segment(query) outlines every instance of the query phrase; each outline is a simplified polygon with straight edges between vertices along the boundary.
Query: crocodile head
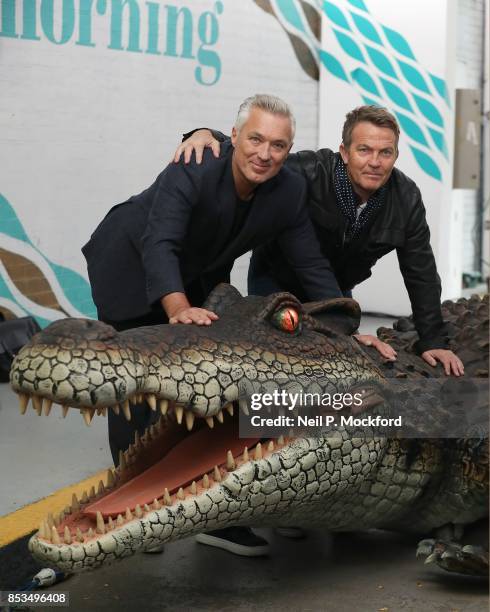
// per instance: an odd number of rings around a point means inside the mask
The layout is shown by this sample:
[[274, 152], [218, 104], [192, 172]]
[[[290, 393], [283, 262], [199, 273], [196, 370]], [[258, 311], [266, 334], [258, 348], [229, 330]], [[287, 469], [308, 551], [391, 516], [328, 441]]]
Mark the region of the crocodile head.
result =
[[69, 409], [79, 409], [87, 423], [111, 409], [129, 419], [145, 400], [154, 413], [153, 423], [120, 457], [118, 469], [108, 471], [107, 481], [80, 497], [56, 516], [49, 515], [28, 545], [36, 557], [70, 571], [83, 570], [142, 551], [151, 546], [227, 525], [324, 524], [328, 514], [329, 528], [345, 528], [353, 519], [342, 511], [331, 512], [342, 497], [367, 478], [376, 461], [384, 441], [354, 439], [344, 429], [321, 437], [239, 438], [238, 419], [240, 409], [247, 414], [250, 394], [285, 390], [319, 394], [358, 392], [366, 399], [364, 409], [373, 410], [380, 401], [375, 389], [382, 379], [381, 373], [346, 332], [356, 329], [360, 312], [356, 302], [346, 299], [302, 305], [290, 294], [243, 298], [234, 288], [222, 284], [211, 295], [205, 306], [217, 312], [220, 318], [209, 327], [166, 325], [134, 329], [119, 333], [99, 321], [68, 319], [55, 322], [34, 337], [18, 354], [11, 369], [11, 385], [19, 395], [21, 413], [26, 413], [30, 400], [36, 412], [49, 414], [54, 403], [60, 404], [65, 415]]

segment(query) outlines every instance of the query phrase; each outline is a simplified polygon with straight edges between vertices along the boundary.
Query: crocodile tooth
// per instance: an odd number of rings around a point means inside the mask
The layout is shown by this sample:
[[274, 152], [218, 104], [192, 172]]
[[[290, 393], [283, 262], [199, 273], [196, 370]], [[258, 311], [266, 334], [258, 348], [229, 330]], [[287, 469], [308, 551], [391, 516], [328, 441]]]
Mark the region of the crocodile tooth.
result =
[[40, 523], [38, 531], [38, 537], [45, 538], [44, 521], [44, 520], [40, 522]]
[[49, 530], [51, 530], [55, 523], [54, 522], [54, 518], [52, 513], [48, 513], [47, 518], [47, 523], [49, 527]]
[[116, 415], [119, 415], [120, 413], [120, 408], [119, 404], [114, 404], [116, 405], [111, 406], [111, 408]]
[[120, 450], [119, 453], [119, 462], [118, 466], [122, 472], [123, 471], [125, 470], [127, 466], [126, 463], [126, 459], [124, 454], [122, 450]]
[[153, 507], [155, 510], [159, 510], [161, 507], [161, 505], [156, 498], [153, 501]]
[[131, 419], [131, 412], [129, 404], [129, 402], [126, 398], [122, 404], [122, 409], [125, 417], [127, 421], [130, 421]]
[[116, 525], [118, 526], [122, 526], [124, 524], [124, 520], [121, 514], [118, 514], [116, 521]]
[[83, 542], [84, 541], [84, 537], [80, 529], [80, 528], [77, 527], [76, 532], [76, 538], [79, 542]]
[[130, 462], [130, 458], [129, 451], [127, 450], [123, 453], [126, 465], [127, 466], [128, 466]]
[[216, 418], [218, 421], [218, 422], [222, 424], [224, 421], [223, 411], [222, 413], [221, 409], [216, 416]]
[[102, 480], [100, 480], [98, 485], [97, 494], [98, 495], [103, 495], [105, 492], [105, 488]]
[[195, 416], [191, 411], [186, 411], [185, 415], [187, 431], [191, 431], [193, 428]]
[[217, 466], [215, 466], [213, 472], [213, 477], [216, 482], [221, 482], [222, 479], [220, 471]]
[[95, 411], [92, 409], [87, 408], [83, 408], [81, 409], [84, 420], [87, 426], [89, 426], [90, 425], [94, 415]]
[[54, 526], [59, 526], [60, 522], [59, 514], [55, 514], [53, 517], [53, 520]]
[[85, 504], [89, 502], [89, 499], [86, 491], [84, 490], [82, 494], [81, 500], [81, 503]]
[[53, 403], [51, 399], [45, 398], [42, 403], [43, 407], [43, 411], [45, 416], [49, 416], [52, 406]]
[[109, 469], [107, 472], [107, 482], [106, 487], [109, 488], [113, 488], [115, 484], [115, 480], [113, 471], [111, 470], [113, 469]]
[[70, 407], [66, 405], [62, 405], [62, 417], [65, 418], [66, 418], [69, 408]]
[[32, 398], [33, 407], [39, 416], [41, 415], [42, 407], [42, 399], [39, 397], [34, 395]]
[[96, 493], [95, 488], [93, 485], [90, 488], [89, 493], [88, 495], [90, 500], [96, 497]]
[[209, 428], [213, 429], [214, 425], [214, 420], [212, 416], [205, 418], [207, 424], [209, 427]]
[[137, 518], [141, 518], [143, 516], [143, 512], [139, 504], [136, 504], [136, 506], [134, 512], [134, 513]]
[[262, 447], [260, 442], [256, 444], [255, 451], [255, 460], [259, 460], [263, 458]]
[[155, 395], [151, 394], [147, 394], [146, 396], [146, 400], [152, 411], [156, 411], [157, 409], [157, 404]]
[[160, 413], [164, 416], [167, 414], [169, 403], [167, 399], [160, 399], [159, 401], [159, 405]]
[[93, 538], [95, 534], [94, 533], [93, 529], [90, 527], [87, 532], [87, 537], [89, 538]]
[[128, 506], [127, 508], [126, 506], [125, 517], [127, 521], [131, 521], [133, 518], [133, 516], [131, 511]]
[[150, 508], [148, 505], [148, 504], [145, 503], [143, 508], [145, 512], [150, 512], [151, 509]]
[[100, 511], [97, 511], [96, 516], [96, 531], [101, 534], [105, 534], [106, 530], [104, 522], [104, 520]]
[[192, 481], [191, 485], [190, 486], [190, 491], [193, 496], [197, 495], [197, 486], [195, 481]]
[[177, 498], [184, 500], [185, 498], [185, 494], [182, 487], [178, 490], [177, 494]]
[[19, 406], [19, 410], [21, 415], [25, 414], [25, 413], [27, 409], [30, 397], [26, 394], [20, 393], [19, 395], [18, 393]]
[[233, 470], [236, 468], [234, 458], [230, 450], [227, 451], [226, 466], [228, 470]]
[[435, 552], [434, 552], [427, 556], [427, 557], [424, 562], [424, 564], [429, 564], [437, 560], [438, 556], [439, 555]]
[[204, 474], [203, 478], [202, 479], [202, 485], [204, 489], [208, 489], [210, 485], [209, 480], [209, 478], [207, 474]]
[[67, 527], [69, 526], [65, 526], [64, 531], [64, 541], [66, 544], [70, 544], [72, 543], [72, 539], [70, 531], [71, 530]]
[[109, 530], [113, 530], [115, 525], [114, 526], [114, 522], [112, 518], [113, 517], [109, 517], [108, 522], [108, 528]]
[[166, 505], [170, 505], [172, 504], [172, 500], [168, 490], [169, 489], [165, 488], [163, 498], [163, 500]]
[[279, 446], [283, 446], [285, 442], [284, 438], [282, 435], [278, 438], [277, 442]]
[[44, 521], [44, 536], [46, 540], [51, 541], [51, 531], [50, 527], [46, 521]]
[[58, 546], [61, 546], [61, 541], [56, 527], [54, 525], [51, 530], [52, 540], [53, 543]]
[[248, 448], [246, 447], [245, 446], [242, 457], [244, 462], [248, 462], [249, 461], [249, 457]]
[[104, 417], [108, 416], [107, 415], [107, 407], [102, 407], [101, 411], [101, 415]]
[[137, 395], [135, 394], [129, 398], [129, 402], [134, 406], [138, 403]]
[[183, 406], [179, 405], [176, 405], [175, 408], [175, 412], [177, 423], [180, 425], [182, 422], [184, 411], [184, 410]]
[[136, 395], [137, 401], [140, 404], [144, 402], [144, 394], [142, 393], [140, 393]]
[[233, 403], [231, 402], [224, 407], [227, 412], [228, 412], [230, 416], [233, 416], [234, 414], [234, 410]]
[[135, 449], [139, 449], [141, 447], [141, 443], [139, 431], [137, 429], [134, 434], [134, 447]]
[[71, 507], [73, 512], [78, 512], [80, 509], [80, 505], [78, 501], [77, 497], [75, 493], [73, 493], [72, 496], [72, 500]]
[[239, 402], [239, 407], [242, 411], [247, 417], [249, 415], [249, 411], [246, 399], [240, 399]]
[[274, 450], [274, 444], [272, 440], [271, 439], [267, 447], [267, 451], [269, 452], [273, 452]]

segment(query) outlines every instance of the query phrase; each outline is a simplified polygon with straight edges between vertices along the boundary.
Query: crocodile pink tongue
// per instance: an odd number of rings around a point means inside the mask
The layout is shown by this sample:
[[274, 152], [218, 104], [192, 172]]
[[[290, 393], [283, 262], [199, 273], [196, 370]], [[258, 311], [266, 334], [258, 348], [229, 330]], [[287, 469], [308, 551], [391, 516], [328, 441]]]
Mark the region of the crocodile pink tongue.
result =
[[260, 438], [239, 439], [234, 424], [231, 420], [212, 429], [204, 428], [187, 437], [173, 448], [165, 457], [142, 473], [105, 496], [84, 508], [83, 515], [95, 518], [98, 510], [105, 519], [110, 516], [114, 518], [119, 514], [124, 515], [127, 508], [134, 509], [136, 505], [152, 504], [154, 499], [161, 498], [166, 487], [170, 494], [175, 493], [178, 489], [199, 481], [205, 473], [211, 473], [215, 465], [221, 465], [224, 461], [229, 449], [235, 458], [241, 455], [245, 447], [252, 448]]

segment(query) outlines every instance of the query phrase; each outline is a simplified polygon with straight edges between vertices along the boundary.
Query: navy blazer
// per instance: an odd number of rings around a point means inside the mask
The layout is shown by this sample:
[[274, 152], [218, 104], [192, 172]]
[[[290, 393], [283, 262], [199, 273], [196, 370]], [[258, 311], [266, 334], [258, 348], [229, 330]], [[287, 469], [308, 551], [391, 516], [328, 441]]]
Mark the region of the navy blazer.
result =
[[285, 257], [301, 279], [310, 300], [338, 297], [340, 292], [328, 260], [323, 256], [305, 207], [306, 183], [302, 176], [283, 167], [275, 177], [257, 187], [248, 216], [236, 235], [231, 236], [237, 198], [231, 167], [233, 148], [231, 144], [223, 145], [220, 157], [216, 159], [209, 150], [205, 151], [202, 164], [170, 163], [148, 189], [111, 209], [82, 250], [86, 258], [94, 302], [102, 319], [117, 321], [143, 316], [156, 309], [161, 311], [160, 298], [172, 292], [184, 292], [194, 306], [200, 305], [218, 282], [227, 282], [235, 259], [250, 250], [275, 238], [279, 241]]

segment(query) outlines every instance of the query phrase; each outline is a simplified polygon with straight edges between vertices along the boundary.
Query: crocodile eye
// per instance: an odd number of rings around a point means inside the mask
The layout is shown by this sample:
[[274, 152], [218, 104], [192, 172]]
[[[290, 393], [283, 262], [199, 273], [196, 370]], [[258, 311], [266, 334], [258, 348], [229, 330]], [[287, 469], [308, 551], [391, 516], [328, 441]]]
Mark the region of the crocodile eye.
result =
[[299, 327], [300, 321], [299, 314], [297, 310], [291, 307], [284, 307], [275, 312], [272, 317], [272, 321], [275, 326], [279, 329], [286, 332], [291, 333], [295, 332]]

